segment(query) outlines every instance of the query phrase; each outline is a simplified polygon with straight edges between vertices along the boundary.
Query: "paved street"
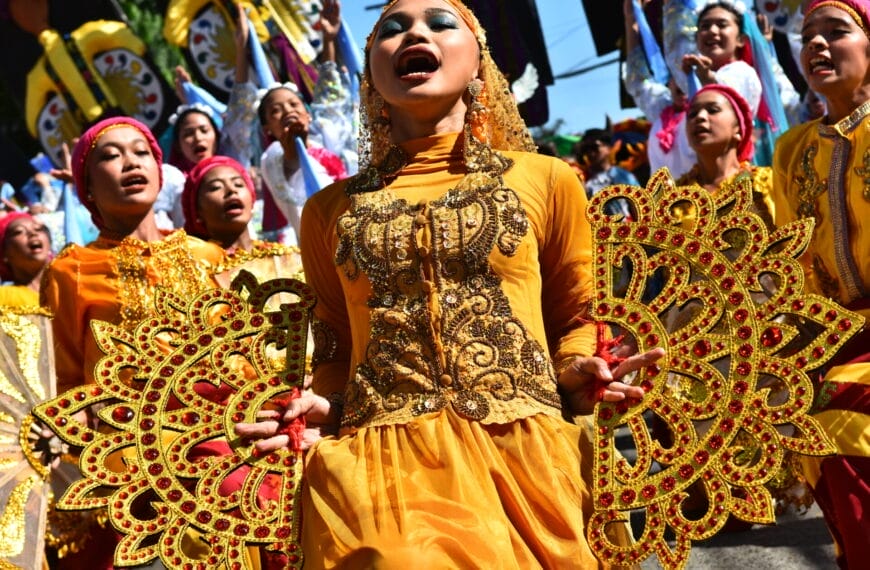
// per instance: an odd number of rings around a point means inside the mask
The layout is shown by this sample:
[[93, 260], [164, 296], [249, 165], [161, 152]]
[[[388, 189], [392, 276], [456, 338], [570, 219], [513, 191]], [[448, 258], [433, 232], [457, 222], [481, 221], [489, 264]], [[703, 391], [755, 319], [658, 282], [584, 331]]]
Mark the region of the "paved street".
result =
[[[707, 541], [694, 544], [687, 570], [819, 570], [836, 569], [832, 539], [827, 531], [820, 510], [815, 505], [808, 513], [802, 516], [791, 514], [784, 515], [776, 526], [755, 526], [749, 531], [720, 534]], [[653, 570], [661, 567], [656, 560], [647, 560], [642, 566], [644, 570]]]

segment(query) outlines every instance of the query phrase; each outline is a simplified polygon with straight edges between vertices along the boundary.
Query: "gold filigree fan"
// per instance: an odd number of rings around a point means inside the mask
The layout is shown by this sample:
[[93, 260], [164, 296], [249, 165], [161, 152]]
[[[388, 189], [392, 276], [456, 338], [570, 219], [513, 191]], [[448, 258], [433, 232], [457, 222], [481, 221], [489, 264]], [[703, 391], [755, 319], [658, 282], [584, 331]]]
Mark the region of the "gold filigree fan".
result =
[[57, 517], [51, 507], [52, 497], [79, 477], [77, 468], [68, 461], [61, 461], [56, 467], [50, 468], [51, 457], [62, 454], [63, 449], [58, 440], [48, 440], [40, 437], [41, 428], [30, 413], [33, 406], [54, 395], [55, 379], [50, 319], [47, 312], [38, 308], [21, 308], [0, 306], [0, 569], [10, 568], [41, 569], [45, 565], [45, 544], [56, 547], [60, 556], [76, 551], [83, 534], [75, 531], [88, 528], [94, 521], [89, 517], [73, 517], [76, 529], [64, 525], [65, 517]]
[[[756, 523], [774, 522], [773, 501], [765, 485], [781, 470], [787, 452], [814, 455], [832, 454], [833, 446], [810, 415], [814, 392], [809, 371], [820, 368], [861, 326], [862, 318], [825, 298], [804, 293], [804, 273], [796, 258], [805, 250], [813, 233], [813, 220], [804, 218], [770, 232], [754, 209], [750, 177], [739, 178], [732, 191], [714, 196], [699, 186], [677, 187], [665, 168], [653, 175], [646, 188], [615, 185], [593, 197], [587, 215], [593, 225], [595, 296], [591, 309], [593, 317], [637, 343], [639, 351], [662, 347], [667, 353], [656, 365], [641, 370], [635, 380], [648, 392], [641, 402], [599, 403], [595, 408], [594, 512], [586, 532], [593, 550], [604, 561], [615, 564], [636, 563], [654, 554], [666, 568], [682, 568], [688, 559], [692, 542], [710, 537], [721, 530], [729, 516]], [[608, 541], [605, 528], [613, 522], [626, 520], [631, 512], [643, 513], [643, 530], [635, 544], [623, 548]], [[636, 219], [623, 222], [604, 215], [604, 204], [619, 196], [635, 203]], [[614, 444], [617, 428], [629, 431], [637, 456], [633, 463], [624, 459]], [[646, 420], [654, 416], [669, 428], [671, 442], [662, 443], [651, 437]], [[699, 514], [685, 504], [690, 491], [703, 497]], [[666, 539], [666, 533], [675, 535], [672, 547]]]
[[[155, 317], [143, 321], [131, 332], [105, 322], [92, 322], [93, 332], [105, 355], [95, 367], [96, 384], [70, 391], [37, 407], [33, 412], [67, 442], [81, 448], [79, 468], [85, 478], [71, 487], [58, 502], [58, 508], [74, 510], [105, 508], [112, 525], [124, 536], [115, 550], [115, 566], [141, 565], [158, 557], [168, 568], [250, 568], [252, 556], [286, 554], [288, 568], [301, 568], [302, 555], [299, 543], [299, 511], [295, 508], [302, 475], [302, 453], [286, 450], [258, 457], [251, 444], [232, 435], [235, 422], [256, 422], [256, 413], [271, 401], [303, 388], [307, 326], [315, 296], [305, 284], [291, 279], [276, 279], [259, 284], [252, 274], [242, 271], [228, 290], [206, 290], [187, 303], [165, 290], [157, 291]], [[292, 294], [295, 302], [282, 304], [280, 310], [269, 310], [270, 298]], [[99, 425], [96, 430], [76, 420], [81, 411], [88, 411]]]

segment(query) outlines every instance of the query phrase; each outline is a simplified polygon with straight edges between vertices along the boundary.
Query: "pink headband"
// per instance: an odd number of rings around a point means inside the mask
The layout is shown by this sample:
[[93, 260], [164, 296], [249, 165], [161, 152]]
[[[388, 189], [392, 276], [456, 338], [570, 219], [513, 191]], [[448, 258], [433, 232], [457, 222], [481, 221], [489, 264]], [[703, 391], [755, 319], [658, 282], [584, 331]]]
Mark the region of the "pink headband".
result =
[[253, 182], [247, 170], [240, 163], [229, 157], [216, 155], [198, 162], [189, 173], [181, 198], [183, 211], [185, 219], [185, 232], [195, 236], [205, 238], [209, 237], [206, 227], [198, 217], [198, 197], [200, 187], [207, 173], [214, 168], [221, 166], [229, 166], [238, 172], [242, 177], [252, 197], [252, 201], [256, 199]]
[[693, 98], [693, 102], [702, 92], [715, 91], [723, 95], [730, 103], [738, 120], [739, 129], [742, 135], [737, 148], [737, 153], [739, 161], [746, 161], [751, 160], [754, 153], [753, 134], [753, 114], [749, 105], [746, 101], [736, 90], [723, 84], [710, 84], [705, 86], [697, 92]]
[[868, 36], [870, 36], [870, 1], [866, 0], [812, 0], [808, 5], [805, 14], [805, 18], [809, 16], [815, 10], [825, 6], [830, 6], [840, 9], [849, 14]]
[[[148, 143], [155, 160], [159, 165], [162, 161], [162, 151], [157, 141], [149, 128], [132, 117], [121, 116], [108, 118], [100, 121], [85, 131], [74, 148], [71, 159], [74, 182], [79, 200], [90, 211], [94, 224], [101, 230], [105, 225], [94, 203], [87, 198], [87, 159], [102, 135], [109, 130], [121, 127], [131, 127], [140, 131]], [[159, 183], [162, 188], [163, 182], [162, 169], [159, 169]]]
[[[29, 219], [33, 219], [30, 214], [23, 212], [11, 212], [0, 219], [0, 254], [2, 254], [5, 247], [6, 233], [11, 223], [22, 218]], [[11, 269], [5, 261], [5, 255], [0, 255], [0, 277], [5, 281], [12, 279], [12, 274]]]

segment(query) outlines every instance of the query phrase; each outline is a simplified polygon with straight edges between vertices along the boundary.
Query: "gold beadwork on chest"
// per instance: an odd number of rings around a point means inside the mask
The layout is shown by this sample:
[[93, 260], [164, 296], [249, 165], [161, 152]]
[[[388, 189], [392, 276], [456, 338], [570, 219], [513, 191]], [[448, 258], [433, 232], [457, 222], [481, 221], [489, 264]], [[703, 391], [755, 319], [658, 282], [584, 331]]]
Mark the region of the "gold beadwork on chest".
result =
[[862, 157], [862, 166], [856, 166], [854, 170], [856, 174], [862, 178], [863, 186], [862, 196], [865, 200], [870, 201], [870, 148], [867, 148]]
[[364, 364], [357, 366], [346, 395], [343, 425], [357, 427], [379, 413], [408, 418], [450, 406], [469, 419], [486, 420], [498, 402], [524, 398], [536, 405], [558, 410], [560, 401], [555, 389], [555, 377], [546, 351], [515, 316], [492, 265], [493, 256], [513, 257], [528, 229], [528, 221], [517, 192], [505, 187], [501, 178], [482, 173], [467, 174], [457, 187], [435, 200], [412, 203], [396, 197], [390, 189], [351, 195], [350, 209], [338, 219], [337, 264], [351, 282], [365, 276], [373, 290], [368, 300], [371, 333]]
[[800, 165], [800, 172], [794, 175], [794, 182], [798, 190], [798, 194], [800, 202], [798, 209], [799, 218], [817, 217], [817, 207], [816, 203], [817, 197], [825, 191], [827, 187], [827, 179], [821, 180], [814, 166], [814, 161], [819, 149], [817, 143], [812, 143], [803, 150]]

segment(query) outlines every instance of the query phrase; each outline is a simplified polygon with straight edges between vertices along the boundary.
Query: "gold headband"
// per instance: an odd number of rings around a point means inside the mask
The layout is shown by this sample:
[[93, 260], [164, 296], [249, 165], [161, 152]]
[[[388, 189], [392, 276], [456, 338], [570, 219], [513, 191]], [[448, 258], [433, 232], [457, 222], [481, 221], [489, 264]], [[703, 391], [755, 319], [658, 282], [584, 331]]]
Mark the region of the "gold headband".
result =
[[108, 125], [99, 131], [94, 138], [89, 148], [89, 153], [95, 148], [100, 138], [107, 132], [116, 128], [127, 127], [132, 128], [140, 132], [146, 138], [146, 142], [148, 137], [137, 127], [129, 123], [121, 122]]

